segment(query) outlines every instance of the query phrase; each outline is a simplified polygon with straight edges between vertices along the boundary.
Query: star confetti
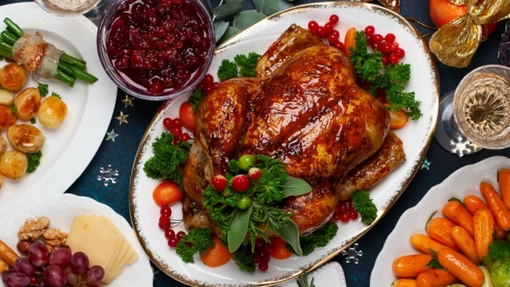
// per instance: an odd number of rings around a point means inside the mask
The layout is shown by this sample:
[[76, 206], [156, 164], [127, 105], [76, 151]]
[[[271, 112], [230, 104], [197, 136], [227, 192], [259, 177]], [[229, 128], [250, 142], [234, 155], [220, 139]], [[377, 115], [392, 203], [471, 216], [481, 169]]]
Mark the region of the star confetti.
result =
[[344, 250], [340, 253], [345, 257], [345, 262], [348, 263], [354, 262], [355, 264], [359, 264], [359, 258], [363, 256], [363, 251], [361, 250], [357, 250], [359, 249], [359, 245], [360, 244], [356, 243], [354, 245], [350, 247], [346, 250]]
[[120, 115], [115, 119], [119, 120], [119, 125], [122, 125], [122, 123], [128, 124], [128, 122], [127, 117], [130, 115], [126, 114], [123, 114], [122, 110], [121, 112], [120, 110]]
[[112, 131], [106, 133], [107, 137], [105, 140], [107, 141], [112, 140], [110, 141], [115, 142], [115, 138], [119, 135], [115, 133], [114, 129], [110, 130]]
[[117, 178], [119, 174], [118, 170], [112, 168], [111, 164], [110, 164], [105, 168], [100, 166], [99, 173], [101, 173], [97, 176], [97, 180], [103, 182], [104, 186], [108, 186], [111, 184], [116, 184], [117, 182]]
[[128, 106], [134, 107], [133, 102], [134, 98], [132, 97], [128, 97], [130, 96], [126, 95], [124, 100], [121, 101], [125, 104], [125, 108], [130, 107]]
[[431, 167], [432, 162], [430, 162], [426, 157], [423, 161], [423, 162], [420, 168], [421, 170], [425, 169], [430, 170], [430, 165]]

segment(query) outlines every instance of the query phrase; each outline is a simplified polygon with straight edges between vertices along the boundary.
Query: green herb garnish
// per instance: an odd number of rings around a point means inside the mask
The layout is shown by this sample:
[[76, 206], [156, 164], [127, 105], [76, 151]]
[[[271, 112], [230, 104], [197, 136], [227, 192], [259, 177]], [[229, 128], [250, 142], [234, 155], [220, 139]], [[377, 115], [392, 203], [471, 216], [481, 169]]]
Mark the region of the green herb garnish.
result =
[[205, 92], [200, 88], [198, 88], [194, 90], [192, 94], [188, 99], [188, 101], [192, 107], [192, 108], [195, 113], [198, 109], [200, 103], [205, 96]]
[[352, 198], [354, 204], [354, 208], [361, 216], [361, 221], [365, 224], [370, 224], [376, 219], [377, 215], [377, 208], [373, 202], [368, 191], [361, 190], [355, 193]]
[[205, 252], [214, 246], [214, 242], [211, 237], [211, 232], [209, 229], [201, 228], [196, 228], [190, 230], [187, 235], [183, 236], [179, 242], [176, 248], [176, 253], [181, 257], [184, 262], [189, 263], [194, 263], [193, 255], [197, 254], [201, 254]]
[[36, 119], [35, 118], [31, 118], [30, 121], [31, 124], [35, 124], [36, 123]]
[[39, 152], [33, 153], [27, 153], [26, 155], [28, 159], [27, 173], [32, 173], [37, 169], [40, 164], [40, 160], [42, 156], [42, 152], [40, 150]]
[[51, 96], [54, 96], [59, 98], [60, 100], [61, 98], [61, 97], [58, 93], [54, 92], [52, 92]]
[[244, 246], [237, 250], [236, 252], [232, 253], [232, 257], [234, 261], [239, 268], [241, 270], [247, 272], [254, 272], [256, 268], [253, 258], [250, 246]]
[[43, 97], [47, 95], [48, 93], [48, 84], [43, 84], [38, 82], [38, 89], [40, 93], [41, 96]]
[[247, 55], [240, 54], [235, 56], [233, 61], [227, 59], [223, 60], [218, 70], [218, 76], [221, 81], [224, 81], [229, 79], [238, 77], [240, 75], [244, 77], [257, 77], [256, 68], [258, 60], [260, 57], [260, 55], [256, 53], [252, 52]]
[[[324, 247], [334, 238], [337, 233], [338, 229], [338, 225], [334, 222], [328, 222], [322, 227], [310, 234], [306, 236], [300, 236], [300, 244], [302, 248], [303, 255], [306, 256], [312, 253], [316, 248], [320, 247]], [[290, 252], [296, 253], [290, 244], [285, 245]]]
[[224, 81], [232, 78], [236, 78], [238, 75], [238, 68], [236, 64], [232, 61], [225, 59], [224, 59], [221, 64], [218, 70], [218, 78], [222, 81]]
[[308, 279], [307, 273], [303, 273], [302, 275], [298, 277], [297, 281], [298, 287], [315, 287], [314, 280], [314, 278], [313, 277], [309, 284]]

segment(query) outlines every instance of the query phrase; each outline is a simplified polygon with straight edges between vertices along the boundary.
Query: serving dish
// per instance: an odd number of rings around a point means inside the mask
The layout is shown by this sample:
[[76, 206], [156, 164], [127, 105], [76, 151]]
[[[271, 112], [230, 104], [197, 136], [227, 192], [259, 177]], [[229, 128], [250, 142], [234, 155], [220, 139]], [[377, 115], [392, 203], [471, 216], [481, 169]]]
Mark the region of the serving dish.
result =
[[[431, 188], [419, 203], [414, 207], [406, 211], [400, 218], [392, 232], [387, 238], [382, 250], [379, 254], [372, 272], [370, 281], [372, 286], [391, 286], [393, 282], [397, 279], [392, 270], [392, 264], [393, 260], [404, 255], [419, 253], [409, 244], [409, 237], [414, 234], [426, 234], [425, 225], [431, 214], [435, 211], [441, 210], [444, 205], [450, 198], [454, 197], [462, 199], [467, 195], [475, 195], [483, 198], [479, 189], [480, 182], [485, 181], [495, 186], [498, 186], [497, 175], [497, 171], [502, 168], [510, 168], [510, 159], [502, 156], [496, 156], [484, 160], [478, 163], [466, 166], [456, 171], [447, 178], [441, 183]], [[442, 217], [441, 212], [437, 212], [435, 217]]]
[[[121, 274], [107, 286], [152, 286], [153, 278], [153, 273], [147, 256], [140, 245], [129, 223], [112, 209], [104, 204], [99, 203], [88, 197], [81, 197], [69, 194], [50, 196], [43, 199], [29, 202], [19, 203], [4, 211], [0, 215], [0, 217], [4, 223], [0, 227], [0, 232], [2, 239], [8, 246], [15, 247], [19, 240], [17, 232], [27, 219], [34, 219], [44, 216], [51, 220], [52, 227], [68, 232], [76, 216], [87, 215], [93, 215], [104, 216], [110, 219], [123, 235], [135, 250], [139, 257], [137, 261], [131, 265], [124, 267]], [[3, 282], [0, 282], [0, 286], [4, 287]]]
[[[55, 130], [44, 129], [37, 121], [35, 125], [43, 131], [47, 139], [47, 144], [43, 148], [43, 157], [37, 171], [17, 181], [5, 181], [0, 196], [0, 208], [16, 198], [31, 198], [64, 193], [67, 189], [81, 174], [95, 154], [103, 139], [114, 109], [117, 90], [115, 86], [104, 73], [95, 50], [90, 48], [90, 43], [95, 41], [97, 28], [89, 20], [82, 16], [74, 18], [60, 18], [42, 11], [35, 3], [20, 3], [2, 6], [0, 17], [12, 17], [16, 23], [29, 33], [41, 32], [47, 41], [62, 49], [87, 61], [87, 69], [100, 79], [92, 85], [77, 81], [73, 89], [56, 80], [42, 81], [48, 84], [50, 92], [57, 92], [68, 105], [68, 112], [65, 120], [59, 128]], [[25, 87], [37, 87], [37, 82], [31, 78]]]
[[[315, 286], [343, 287], [346, 287], [345, 277], [344, 272], [341, 266], [338, 262], [333, 261], [324, 265], [317, 269], [311, 272], [307, 275], [309, 282], [313, 277]], [[294, 287], [298, 286], [296, 281], [292, 280], [279, 285], [279, 287]]]
[[[407, 160], [403, 165], [371, 190], [371, 196], [379, 211], [376, 221], [367, 227], [358, 221], [341, 226], [336, 236], [326, 247], [317, 249], [307, 257], [292, 257], [286, 261], [271, 260], [269, 271], [263, 272], [258, 271], [253, 274], [243, 273], [231, 262], [214, 270], [208, 268], [200, 262], [193, 264], [186, 264], [170, 249], [155, 220], [159, 217], [159, 208], [154, 204], [150, 193], [160, 181], [150, 179], [143, 173], [143, 165], [153, 155], [151, 144], [164, 130], [162, 122], [165, 117], [176, 118], [179, 114], [179, 106], [188, 99], [184, 96], [164, 103], [148, 128], [139, 148], [132, 171], [130, 196], [132, 222], [143, 246], [153, 262], [168, 275], [179, 281], [192, 286], [267, 286], [277, 284], [300, 275], [302, 272], [314, 269], [328, 261], [362, 236], [383, 216], [404, 190], [418, 169], [429, 145], [437, 118], [439, 86], [436, 69], [426, 44], [416, 30], [400, 16], [384, 8], [368, 4], [327, 2], [300, 6], [284, 11], [259, 22], [218, 48], [209, 71], [214, 75], [223, 59], [231, 59], [238, 54], [252, 52], [263, 54], [270, 44], [293, 23], [305, 27], [310, 20], [327, 18], [332, 14], [337, 14], [340, 18], [340, 34], [345, 34], [346, 30], [353, 26], [360, 30], [364, 29], [367, 24], [364, 19], [372, 19], [371, 24], [384, 34], [391, 32], [399, 37], [401, 45], [409, 51], [413, 51], [414, 55], [404, 58], [404, 62], [411, 63], [412, 75], [408, 88], [417, 92], [416, 98], [422, 102], [421, 107], [424, 116], [419, 120], [411, 122], [403, 129], [396, 132], [403, 142]], [[179, 203], [172, 207], [172, 218], [182, 218]], [[183, 229], [182, 225], [175, 228], [176, 232]]]

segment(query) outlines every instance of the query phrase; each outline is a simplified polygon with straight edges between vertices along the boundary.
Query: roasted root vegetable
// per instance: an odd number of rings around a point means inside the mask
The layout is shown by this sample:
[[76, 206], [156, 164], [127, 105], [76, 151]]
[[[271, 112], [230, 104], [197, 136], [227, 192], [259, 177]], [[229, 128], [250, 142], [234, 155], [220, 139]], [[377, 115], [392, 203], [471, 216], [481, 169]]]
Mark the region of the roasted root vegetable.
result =
[[415, 279], [402, 278], [395, 281], [392, 286], [395, 287], [417, 287], [417, 283]]
[[506, 206], [510, 209], [510, 169], [500, 169], [498, 172], [498, 181], [502, 199]]
[[510, 228], [510, 212], [492, 185], [486, 182], [482, 182], [480, 185], [481, 192], [488, 204], [488, 206], [493, 215], [496, 222], [503, 230], [508, 231]]
[[[485, 209], [489, 210], [489, 208], [482, 199], [477, 196], [473, 195], [468, 195], [463, 200], [464, 204], [469, 212], [474, 216], [474, 215], [477, 211], [481, 209]], [[495, 225], [495, 234], [496, 238], [501, 239], [505, 238], [507, 234], [507, 232], [497, 225]]]
[[7, 147], [7, 143], [3, 136], [1, 134], [0, 136], [0, 155], [4, 154], [6, 151]]
[[27, 170], [28, 164], [28, 160], [27, 156], [23, 153], [15, 150], [11, 150], [4, 153], [0, 158], [0, 173], [7, 178], [15, 180], [25, 175]]
[[427, 232], [431, 238], [447, 246], [456, 250], [458, 249], [451, 235], [451, 230], [455, 225], [447, 219], [442, 218], [434, 218], [428, 223], [427, 228]]
[[440, 269], [435, 269], [423, 273], [419, 275], [416, 279], [417, 287], [445, 287], [451, 284], [458, 282], [456, 278], [452, 274], [447, 271]]
[[4, 273], [4, 272], [9, 270], [9, 266], [4, 260], [0, 259], [0, 275]]
[[433, 259], [433, 256], [428, 254], [416, 254], [414, 255], [408, 255], [400, 257], [394, 260], [392, 267], [394, 274], [399, 277], [415, 277], [422, 273], [427, 271], [432, 270], [432, 267], [426, 265]]
[[440, 250], [444, 248], [447, 248], [447, 246], [436, 241], [425, 235], [421, 234], [415, 234], [411, 236], [409, 240], [412, 246], [416, 249], [422, 252], [427, 254], [431, 254], [431, 250], [436, 253]]
[[403, 128], [407, 124], [408, 118], [407, 113], [402, 109], [398, 111], [389, 110], [390, 118], [390, 129], [394, 130]]
[[493, 237], [495, 221], [493, 215], [489, 210], [485, 209], [481, 209], [475, 213], [473, 220], [474, 233], [474, 237], [476, 253], [479, 258], [482, 258], [488, 254], [490, 245], [493, 241]]
[[211, 267], [217, 267], [221, 266], [225, 264], [231, 260], [232, 256], [227, 247], [224, 246], [217, 237], [212, 238], [214, 242], [214, 246], [205, 252], [200, 255], [201, 260], [206, 266]]
[[461, 203], [455, 200], [451, 200], [443, 207], [442, 212], [445, 217], [455, 224], [463, 227], [468, 231], [470, 235], [473, 235], [473, 219], [471, 215], [466, 208], [463, 207]]
[[449, 272], [457, 278], [463, 283], [470, 287], [479, 287], [484, 283], [485, 277], [483, 273], [480, 268], [463, 255], [451, 249], [443, 249], [437, 253], [437, 259], [441, 265]]
[[67, 105], [63, 102], [61, 98], [53, 95], [45, 99], [42, 103], [39, 109], [38, 113], [38, 117], [39, 121], [44, 127], [53, 128], [57, 128], [64, 120], [66, 116], [67, 112]]
[[12, 91], [16, 91], [22, 89], [25, 84], [27, 80], [27, 73], [24, 67], [14, 63], [10, 63], [0, 68], [0, 84], [4, 89]]
[[17, 124], [19, 125], [14, 125], [9, 128], [7, 133], [8, 139], [12, 146], [17, 150], [26, 153], [35, 153], [40, 151], [45, 142], [46, 138], [44, 134], [36, 127], [32, 125], [28, 124]]
[[1, 240], [0, 241], [0, 259], [4, 261], [13, 268], [14, 266], [15, 260], [19, 258], [18, 254], [14, 251], [6, 244]]
[[16, 123], [16, 119], [17, 119], [15, 114], [11, 108], [1, 105], [0, 106], [0, 129], [4, 129], [8, 128]]
[[0, 105], [3, 105], [8, 107], [12, 105], [14, 102], [14, 96], [13, 92], [6, 90], [0, 89]]
[[351, 28], [347, 30], [345, 37], [345, 42], [346, 52], [347, 56], [349, 56], [351, 52], [350, 53], [350, 48], [354, 48], [356, 44], [356, 29], [353, 27], [351, 27]]
[[34, 117], [37, 113], [39, 109], [41, 102], [41, 96], [38, 88], [26, 88], [21, 92], [17, 95], [14, 101], [15, 108], [15, 113], [17, 117], [23, 120], [27, 121]]
[[280, 260], [284, 260], [292, 256], [293, 254], [292, 252], [288, 250], [286, 246], [286, 242], [280, 237], [273, 237], [275, 238], [271, 238], [271, 244], [272, 248], [271, 253], [271, 257], [273, 257]]
[[478, 258], [473, 237], [469, 233], [464, 227], [456, 226], [451, 229], [452, 237], [462, 253], [473, 263], [479, 265], [481, 262], [480, 258]]

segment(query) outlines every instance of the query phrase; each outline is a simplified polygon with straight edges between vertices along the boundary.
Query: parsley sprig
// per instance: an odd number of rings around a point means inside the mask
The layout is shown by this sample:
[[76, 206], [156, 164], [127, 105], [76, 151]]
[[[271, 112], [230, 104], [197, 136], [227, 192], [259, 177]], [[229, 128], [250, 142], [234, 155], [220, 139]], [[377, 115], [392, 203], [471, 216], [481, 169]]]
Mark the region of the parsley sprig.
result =
[[201, 254], [205, 252], [209, 249], [214, 246], [214, 242], [211, 237], [211, 232], [209, 229], [201, 228], [196, 228], [190, 230], [187, 235], [183, 236], [179, 242], [176, 248], [176, 253], [181, 257], [184, 262], [190, 263], [194, 263], [193, 255], [197, 254]]
[[222, 81], [237, 77], [240, 75], [244, 77], [254, 77], [257, 75], [255, 69], [260, 55], [256, 53], [252, 52], [247, 55], [240, 54], [235, 56], [233, 61], [226, 59], [223, 60], [218, 70], [218, 78]]
[[352, 198], [354, 204], [354, 208], [361, 216], [361, 221], [365, 224], [370, 224], [376, 219], [377, 215], [377, 208], [373, 202], [368, 191], [362, 190], [355, 193]]

